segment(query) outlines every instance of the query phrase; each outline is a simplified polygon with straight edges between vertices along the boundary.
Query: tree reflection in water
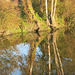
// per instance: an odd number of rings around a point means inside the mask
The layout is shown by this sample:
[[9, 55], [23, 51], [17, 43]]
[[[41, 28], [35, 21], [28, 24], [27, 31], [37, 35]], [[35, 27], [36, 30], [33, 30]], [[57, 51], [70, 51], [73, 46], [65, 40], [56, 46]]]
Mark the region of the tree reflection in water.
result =
[[50, 47], [50, 33], [48, 36], [48, 48], [49, 60], [49, 75], [51, 75], [51, 58]]
[[[36, 75], [34, 74], [39, 75], [37, 74], [42, 75], [40, 74], [44, 75], [48, 74], [51, 75], [52, 74], [51, 70], [52, 72], [51, 68], [52, 70], [51, 62], [52, 58], [51, 60], [51, 48], [52, 50], [51, 45], [52, 43], [55, 57], [55, 61], [57, 69], [57, 71], [56, 75], [58, 74], [59, 75], [64, 75], [62, 64], [60, 57], [60, 54], [59, 54], [56, 42], [56, 38], [57, 32], [53, 32], [55, 33], [49, 33], [47, 36], [44, 37], [48, 39], [45, 41], [42, 40], [42, 38], [45, 38], [43, 37], [38, 35], [37, 37], [37, 41], [36, 42], [34, 41], [35, 40], [31, 41], [30, 46], [29, 53], [28, 51], [28, 56], [26, 58], [27, 61], [26, 62], [27, 66], [25, 66], [26, 65], [22, 62], [21, 62], [22, 60], [21, 58], [21, 61], [20, 61], [22, 65], [23, 67], [24, 65], [23, 69], [21, 70], [24, 70], [26, 74], [27, 75]], [[40, 58], [40, 54], [39, 56], [38, 53], [36, 57], [36, 53], [37, 47], [38, 45], [41, 49], [42, 54]], [[49, 40], [52, 39], [51, 41]], [[38, 59], [37, 57], [38, 55]]]
[[[65, 34], [65, 39], [62, 35], [63, 39], [58, 39], [59, 35], [58, 37], [58, 31], [56, 32], [51, 33], [49, 32], [46, 33], [42, 32], [37, 33], [39, 34], [33, 33], [29, 33], [25, 35], [24, 34], [20, 36], [19, 35], [19, 34], [14, 36], [14, 35], [9, 36], [5, 38], [0, 39], [0, 75], [62, 75], [66, 74], [66, 75], [73, 73], [74, 73], [71, 67], [72, 67], [74, 63], [73, 61], [74, 57], [73, 53], [74, 46], [71, 45], [71, 42], [69, 43], [66, 41], [66, 38], [70, 39], [70, 37], [66, 37], [66, 36]], [[63, 47], [64, 42], [71, 47], [69, 47], [70, 49], [69, 50], [68, 52], [67, 47], [69, 46]], [[69, 52], [70, 51], [71, 54], [71, 58], [70, 56], [67, 57], [68, 54], [69, 56]], [[67, 66], [67, 64], [70, 68], [69, 67], [70, 71], [71, 72], [68, 71]], [[73, 49], [72, 50], [71, 52], [70, 48], [71, 49]], [[13, 37], [12, 38], [12, 39], [9, 38]], [[73, 37], [72, 40], [74, 40]], [[63, 40], [64, 38], [65, 40]], [[61, 42], [62, 40], [62, 44]], [[58, 43], [58, 47], [57, 45]], [[62, 64], [63, 62], [63, 66]]]
[[64, 75], [63, 69], [61, 61], [59, 52], [58, 51], [56, 40], [56, 32], [54, 32], [53, 35], [53, 46], [55, 58], [55, 62], [57, 67], [57, 71], [58, 75], [62, 75], [60, 74]]

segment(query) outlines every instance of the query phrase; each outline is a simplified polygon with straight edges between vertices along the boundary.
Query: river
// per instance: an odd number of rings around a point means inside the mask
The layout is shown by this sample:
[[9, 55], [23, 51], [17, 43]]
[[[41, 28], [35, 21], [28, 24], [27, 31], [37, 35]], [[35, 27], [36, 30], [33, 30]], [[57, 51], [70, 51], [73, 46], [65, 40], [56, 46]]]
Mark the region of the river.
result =
[[37, 33], [22, 33], [7, 35], [9, 36], [0, 37], [0, 75], [75, 75], [75, 31], [70, 29], [65, 28], [67, 29], [57, 30], [59, 31], [50, 32], [46, 31]]

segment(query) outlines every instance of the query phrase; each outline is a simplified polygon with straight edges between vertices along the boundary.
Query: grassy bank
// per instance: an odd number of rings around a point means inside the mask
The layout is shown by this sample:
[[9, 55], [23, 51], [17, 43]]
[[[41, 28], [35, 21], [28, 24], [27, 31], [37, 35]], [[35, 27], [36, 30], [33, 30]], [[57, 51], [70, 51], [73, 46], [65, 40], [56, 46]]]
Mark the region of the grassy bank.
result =
[[[7, 0], [3, 0], [3, 1], [1, 0], [0, 3], [0, 36], [2, 36], [15, 33], [25, 32], [25, 33], [29, 32], [33, 32], [37, 29], [38, 25], [36, 24], [36, 20], [31, 21], [31, 23], [28, 19], [28, 16], [30, 17], [29, 15], [27, 16], [25, 12], [24, 6], [22, 1], [20, 2], [16, 2], [18, 3], [17, 7], [14, 3], [14, 0], [11, 0], [11, 2], [7, 2]], [[75, 21], [73, 20], [75, 20], [73, 12], [70, 13], [72, 14], [68, 14], [69, 11], [65, 14], [63, 13], [64, 9], [63, 10], [64, 6], [63, 7], [64, 3], [65, 2], [61, 2], [62, 4], [62, 6], [60, 5], [60, 0], [57, 5], [56, 18], [57, 26], [59, 29], [64, 27], [68, 25], [73, 25], [73, 26], [75, 25]], [[47, 24], [46, 26], [46, 19], [45, 4], [44, 6], [45, 2], [43, 4], [42, 1], [40, 5], [38, 1], [39, 0], [33, 1], [35, 0], [32, 0], [32, 3], [34, 11], [35, 16], [39, 22], [40, 24], [40, 29], [39, 31], [49, 30], [49, 31], [51, 30], [50, 27], [49, 28]], [[50, 19], [50, 13], [51, 9], [48, 8], [49, 12], [48, 16], [49, 14], [49, 21]], [[62, 9], [60, 12], [60, 8], [62, 7]], [[30, 10], [32, 11], [31, 8]], [[66, 15], [67, 13], [67, 16], [64, 15]], [[49, 5], [48, 6], [49, 8]]]

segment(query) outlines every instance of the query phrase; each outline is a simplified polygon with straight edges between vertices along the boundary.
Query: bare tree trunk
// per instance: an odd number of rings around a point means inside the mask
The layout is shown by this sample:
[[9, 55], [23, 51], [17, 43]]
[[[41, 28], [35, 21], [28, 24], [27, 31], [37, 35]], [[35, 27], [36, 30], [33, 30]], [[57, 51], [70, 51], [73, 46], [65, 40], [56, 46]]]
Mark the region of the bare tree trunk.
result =
[[[51, 22], [54, 28], [55, 27], [56, 27], [55, 14], [56, 8], [57, 0], [51, 0]], [[55, 5], [54, 3], [55, 1]]]
[[10, 0], [5, 0], [8, 2], [10, 2]]
[[47, 25], [51, 25], [50, 24], [48, 17], [48, 9], [47, 4], [47, 0], [45, 0], [46, 12], [46, 21]]
[[46, 16], [47, 26], [48, 24], [48, 11], [47, 4], [47, 0], [45, 0], [46, 10]]
[[53, 6], [54, 0], [51, 0], [51, 19], [53, 15]]
[[55, 18], [55, 14], [56, 8], [57, 0], [55, 0], [54, 9], [54, 16]]

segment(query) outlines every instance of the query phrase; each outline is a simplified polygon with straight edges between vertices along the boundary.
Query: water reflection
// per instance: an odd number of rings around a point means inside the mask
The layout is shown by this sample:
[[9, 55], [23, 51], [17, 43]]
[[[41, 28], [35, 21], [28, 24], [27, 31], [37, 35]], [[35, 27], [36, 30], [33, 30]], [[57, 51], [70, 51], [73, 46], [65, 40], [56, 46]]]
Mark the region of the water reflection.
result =
[[53, 33], [53, 46], [55, 57], [55, 62], [57, 67], [57, 71], [58, 75], [62, 75], [60, 74], [64, 75], [64, 73], [61, 60], [60, 55], [58, 51], [58, 49], [56, 41], [56, 33], [57, 32]]
[[[49, 33], [51, 32], [40, 32], [39, 35], [35, 33], [31, 33], [25, 34], [23, 32], [23, 35], [19, 34], [16, 34], [0, 38], [0, 75], [64, 75], [64, 74], [66, 75], [73, 74], [75, 73], [74, 70], [70, 71], [67, 70], [67, 67], [68, 63], [70, 63], [69, 66], [70, 66], [69, 68], [70, 70], [70, 67], [74, 66], [75, 59], [74, 58], [73, 59], [74, 55], [75, 54], [71, 54], [73, 55], [73, 57], [70, 57], [67, 55], [65, 54], [69, 53], [70, 55], [71, 51], [70, 50], [70, 54], [67, 50], [64, 49], [66, 49], [63, 44], [64, 42], [65, 44], [65, 45], [69, 44], [66, 42], [66, 44], [64, 39], [62, 38], [67, 39], [62, 36], [59, 35], [61, 34], [57, 31], [58, 32]], [[63, 41], [62, 43], [61, 44], [62, 39]], [[74, 45], [72, 48], [74, 49]], [[68, 62], [69, 60], [70, 62]]]

